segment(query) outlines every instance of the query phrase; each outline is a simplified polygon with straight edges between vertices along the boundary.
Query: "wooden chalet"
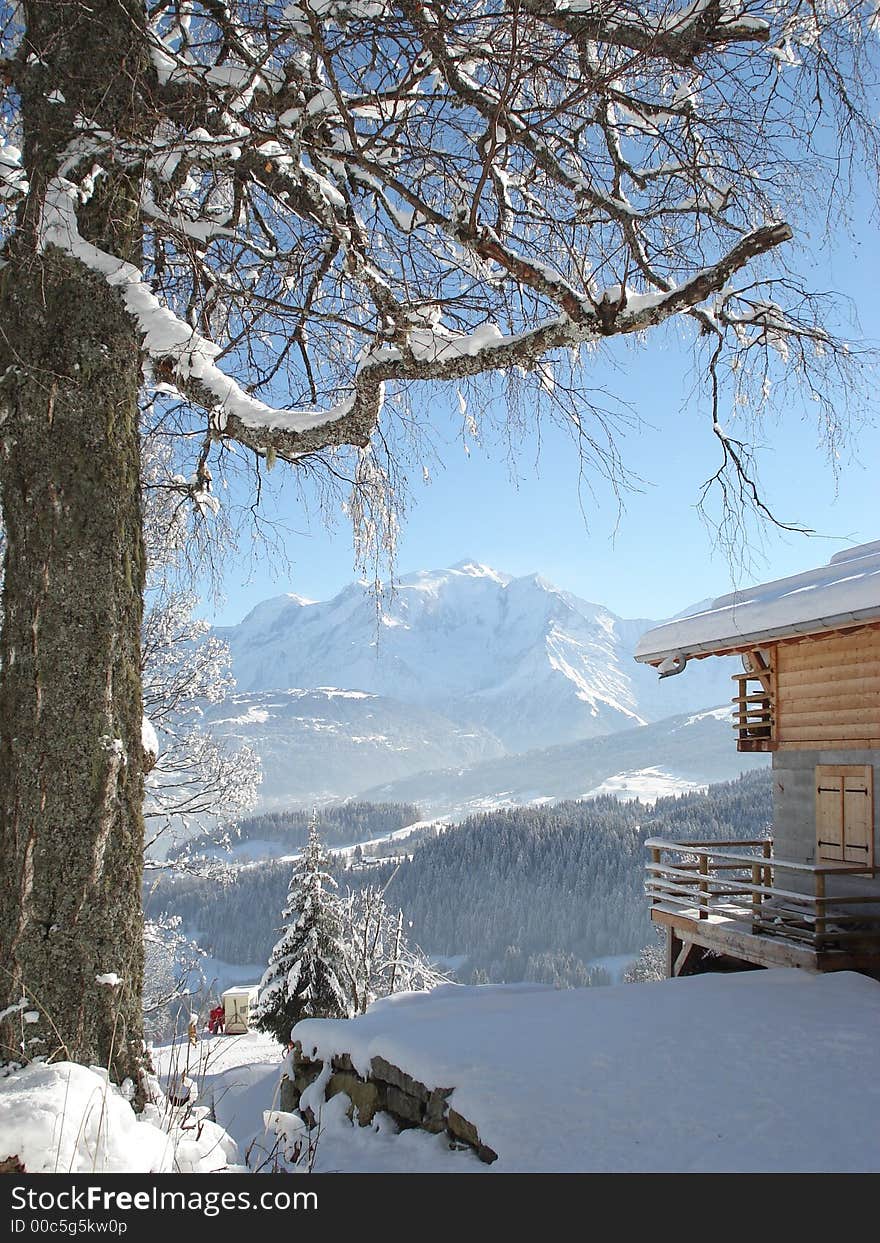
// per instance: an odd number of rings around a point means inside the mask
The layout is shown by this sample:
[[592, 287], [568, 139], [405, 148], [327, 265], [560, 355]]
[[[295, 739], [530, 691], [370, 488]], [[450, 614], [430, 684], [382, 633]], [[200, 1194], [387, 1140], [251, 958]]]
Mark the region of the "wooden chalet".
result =
[[683, 674], [691, 660], [730, 655], [741, 658], [742, 670], [733, 675], [732, 728], [738, 750], [772, 754], [774, 811], [772, 840], [697, 842], [650, 839], [647, 888], [653, 921], [667, 929], [669, 975], [734, 966], [794, 966], [816, 971], [856, 969], [880, 978], [880, 808], [875, 793], [880, 787], [880, 541], [840, 552], [826, 566], [719, 598], [706, 610], [649, 630], [639, 642], [635, 658], [658, 668], [661, 677]]

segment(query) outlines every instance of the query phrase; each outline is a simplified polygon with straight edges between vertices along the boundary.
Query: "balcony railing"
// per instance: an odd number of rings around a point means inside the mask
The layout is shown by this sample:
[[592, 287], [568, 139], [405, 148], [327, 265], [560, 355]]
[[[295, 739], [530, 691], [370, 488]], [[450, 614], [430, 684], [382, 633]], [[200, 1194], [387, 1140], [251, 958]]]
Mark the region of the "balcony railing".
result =
[[646, 843], [652, 857], [647, 866], [646, 890], [654, 911], [673, 917], [659, 922], [694, 921], [699, 929], [701, 920], [718, 927], [725, 924], [738, 932], [787, 939], [818, 951], [869, 947], [880, 954], [880, 896], [875, 889], [831, 894], [827, 892], [829, 879], [844, 876], [872, 878], [879, 869], [852, 864], [805, 864], [774, 857], [770, 840], [690, 842], [650, 838]]
[[760, 744], [772, 741], [774, 736], [774, 706], [772, 693], [756, 675], [743, 673], [732, 676], [737, 685], [737, 694], [733, 699], [733, 724], [741, 750], [750, 749], [749, 744]]

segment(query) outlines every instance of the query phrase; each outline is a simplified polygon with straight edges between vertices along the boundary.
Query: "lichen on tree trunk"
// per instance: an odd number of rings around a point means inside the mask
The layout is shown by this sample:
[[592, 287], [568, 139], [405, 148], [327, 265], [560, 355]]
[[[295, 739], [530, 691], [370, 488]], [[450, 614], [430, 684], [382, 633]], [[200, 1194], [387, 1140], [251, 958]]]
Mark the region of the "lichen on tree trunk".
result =
[[[0, 492], [6, 536], [3, 625], [0, 648], [0, 1008], [29, 999], [0, 1025], [0, 1060], [54, 1057], [107, 1066], [116, 1081], [137, 1074], [141, 1061], [143, 777], [140, 641], [144, 563], [139, 477], [138, 393], [141, 380], [140, 340], [117, 291], [65, 251], [40, 247], [38, 226], [45, 187], [76, 134], [76, 116], [89, 117], [123, 138], [149, 123], [137, 85], [149, 73], [142, 6], [133, 0], [91, 7], [25, 0], [26, 43], [64, 100], [48, 102], [44, 79], [34, 77], [21, 89], [25, 164], [31, 186], [0, 279]], [[79, 208], [80, 231], [88, 240], [125, 260], [139, 262], [142, 243], [134, 173], [110, 166], [105, 171], [91, 202]], [[119, 985], [96, 981], [114, 972]]]
[[[8, 337], [16, 345], [18, 374], [7, 380], [8, 414], [3, 428], [2, 493], [7, 539], [0, 695], [0, 850], [4, 862], [0, 894], [0, 949], [6, 1005], [26, 994], [41, 1020], [22, 1026], [20, 1013], [4, 1028], [2, 1053], [8, 1057], [39, 1053], [110, 1064], [117, 1077], [133, 1073], [141, 1042], [142, 926], [140, 892], [143, 848], [140, 659], [139, 642], [143, 564], [139, 493], [138, 392], [139, 358], [134, 329], [119, 312], [117, 294], [56, 250], [33, 264], [30, 283], [20, 277], [3, 301]], [[97, 984], [95, 976], [114, 972], [123, 980], [119, 987]], [[24, 1035], [25, 1050], [14, 1048]]]

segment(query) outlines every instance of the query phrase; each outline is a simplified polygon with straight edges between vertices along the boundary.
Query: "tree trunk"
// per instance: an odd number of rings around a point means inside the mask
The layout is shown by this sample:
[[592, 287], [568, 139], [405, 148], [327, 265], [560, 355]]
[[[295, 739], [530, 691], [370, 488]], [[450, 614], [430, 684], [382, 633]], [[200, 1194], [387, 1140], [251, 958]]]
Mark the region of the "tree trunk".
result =
[[[117, 292], [70, 255], [54, 247], [39, 252], [36, 229], [46, 181], [57, 172], [58, 157], [73, 136], [77, 112], [124, 138], [145, 123], [136, 85], [147, 61], [138, 37], [144, 21], [138, 5], [118, 3], [83, 6], [36, 0], [26, 6], [28, 42], [48, 67], [46, 77], [22, 89], [26, 163], [31, 188], [0, 284], [0, 483], [6, 538], [4, 617], [0, 648], [0, 1010], [26, 996], [29, 1002], [0, 1025], [0, 1059], [24, 1060], [39, 1055], [104, 1065], [116, 1080], [136, 1075], [141, 1059], [143, 778], [140, 636], [144, 574], [139, 477], [138, 391], [141, 380], [139, 339]], [[135, 191], [127, 171], [110, 168], [79, 217], [82, 236], [124, 259], [139, 262], [141, 242]], [[63, 102], [47, 103], [47, 83], [63, 95]], [[120, 984], [96, 981], [114, 972]]]

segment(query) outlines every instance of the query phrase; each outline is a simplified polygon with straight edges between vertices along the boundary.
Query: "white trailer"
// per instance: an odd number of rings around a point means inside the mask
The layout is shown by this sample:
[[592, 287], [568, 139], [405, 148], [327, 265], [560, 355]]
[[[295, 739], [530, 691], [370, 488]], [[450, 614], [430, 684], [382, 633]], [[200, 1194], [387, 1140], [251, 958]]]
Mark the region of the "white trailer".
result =
[[232, 986], [224, 991], [221, 996], [224, 1009], [224, 1034], [242, 1034], [250, 1030], [259, 994], [259, 987], [255, 985]]

